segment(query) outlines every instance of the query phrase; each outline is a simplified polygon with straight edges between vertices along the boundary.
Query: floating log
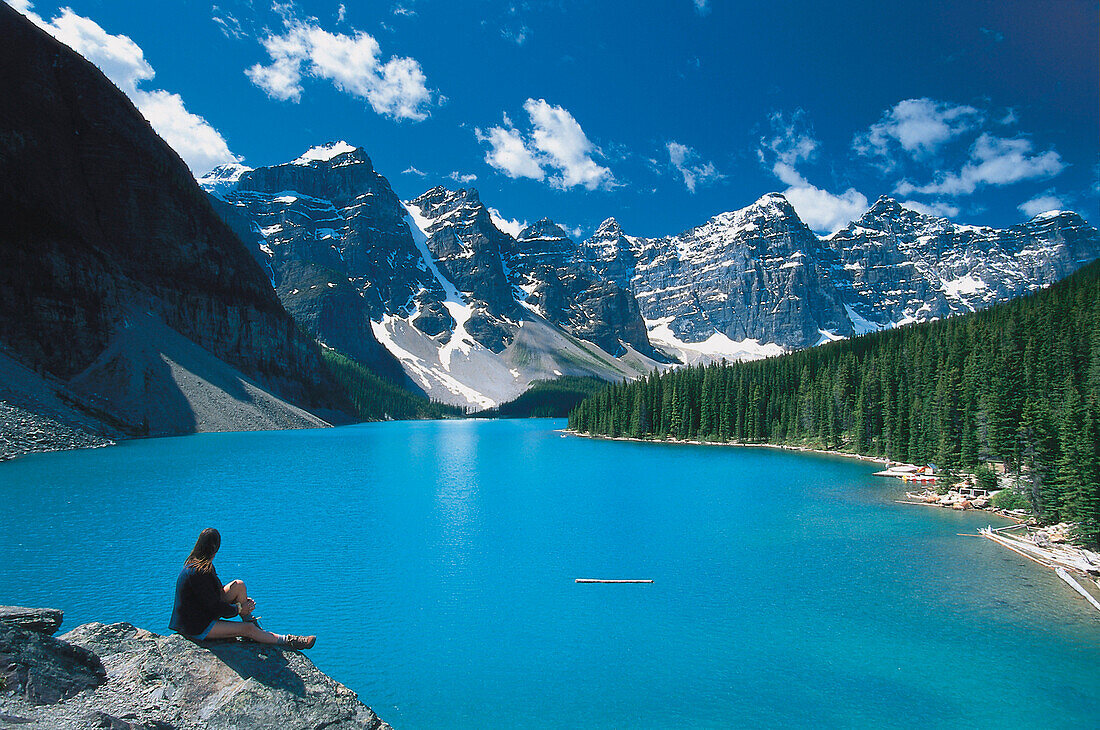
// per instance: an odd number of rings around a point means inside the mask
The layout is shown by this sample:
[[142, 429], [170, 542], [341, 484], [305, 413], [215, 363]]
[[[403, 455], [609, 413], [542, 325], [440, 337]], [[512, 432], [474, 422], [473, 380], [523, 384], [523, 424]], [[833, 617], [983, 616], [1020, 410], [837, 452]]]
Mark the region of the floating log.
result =
[[1100, 611], [1100, 602], [1089, 593], [1077, 581], [1073, 579], [1065, 569], [1061, 567], [1057, 567], [1055, 571], [1059, 577], [1073, 588], [1077, 592], [1081, 595], [1093, 606]]
[[993, 528], [993, 532], [1000, 532], [1018, 528], [1025, 525], [1023, 522], [997, 528]]
[[653, 583], [653, 579], [595, 579], [577, 578], [574, 583], [608, 583], [612, 584], [631, 583]]

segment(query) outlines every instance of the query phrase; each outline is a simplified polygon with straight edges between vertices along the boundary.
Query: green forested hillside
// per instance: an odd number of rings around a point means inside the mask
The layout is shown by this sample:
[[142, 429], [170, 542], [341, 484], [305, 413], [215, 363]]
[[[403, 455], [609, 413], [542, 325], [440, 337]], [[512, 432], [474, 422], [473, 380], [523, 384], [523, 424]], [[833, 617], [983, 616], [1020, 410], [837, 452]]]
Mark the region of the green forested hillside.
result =
[[540, 380], [532, 382], [529, 388], [520, 396], [497, 407], [475, 414], [479, 417], [533, 418], [563, 418], [585, 398], [597, 392], [608, 385], [607, 381], [588, 376], [563, 376], [552, 380]]
[[324, 362], [350, 401], [359, 419], [366, 420], [440, 418], [448, 416], [459, 416], [463, 414], [461, 409], [418, 396], [379, 376], [357, 362], [331, 349], [322, 348]]
[[570, 415], [570, 428], [594, 434], [741, 442], [804, 443], [950, 468], [999, 459], [1029, 478], [1028, 495], [1037, 513], [1046, 520], [1078, 520], [1087, 539], [1095, 542], [1100, 534], [1100, 262], [1095, 262], [1045, 291], [973, 314], [878, 333], [761, 361], [682, 368], [606, 389], [579, 404]]

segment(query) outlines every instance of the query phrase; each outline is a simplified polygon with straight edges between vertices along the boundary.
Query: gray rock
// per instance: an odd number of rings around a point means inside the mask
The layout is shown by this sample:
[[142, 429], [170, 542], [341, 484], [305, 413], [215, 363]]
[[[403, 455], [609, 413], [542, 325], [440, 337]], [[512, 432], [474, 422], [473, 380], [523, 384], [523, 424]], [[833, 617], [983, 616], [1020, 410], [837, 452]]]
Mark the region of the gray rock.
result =
[[0, 606], [0, 624], [14, 625], [24, 629], [50, 635], [54, 634], [61, 625], [63, 618], [63, 611], [51, 608], [32, 608], [12, 606]]
[[52, 704], [70, 698], [87, 689], [99, 686], [106, 680], [106, 672], [100, 660], [90, 651], [49, 636], [8, 624], [0, 624], [0, 674], [5, 688], [34, 706]]
[[[358, 699], [355, 693], [318, 670], [304, 654], [249, 642], [227, 641], [196, 643], [178, 635], [162, 636], [122, 623], [107, 625], [91, 622], [55, 639], [13, 627], [0, 627], [0, 666], [16, 665], [40, 687], [55, 687], [54, 694], [31, 697], [25, 692], [0, 697], [0, 714], [32, 721], [28, 726], [64, 730], [89, 727], [113, 730], [160, 730], [202, 728], [233, 730], [241, 728], [317, 728], [386, 730], [390, 727]], [[17, 677], [14, 681], [21, 686], [31, 684]]]

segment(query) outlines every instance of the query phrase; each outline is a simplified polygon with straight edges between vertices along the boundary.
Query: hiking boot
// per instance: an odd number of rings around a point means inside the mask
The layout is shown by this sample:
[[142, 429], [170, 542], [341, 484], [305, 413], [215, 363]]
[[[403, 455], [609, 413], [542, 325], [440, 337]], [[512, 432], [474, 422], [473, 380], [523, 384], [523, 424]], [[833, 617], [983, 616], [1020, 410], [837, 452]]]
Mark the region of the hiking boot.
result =
[[315, 644], [316, 640], [316, 635], [304, 636], [293, 635], [287, 634], [282, 646], [288, 649], [295, 650], [303, 650], [312, 648]]

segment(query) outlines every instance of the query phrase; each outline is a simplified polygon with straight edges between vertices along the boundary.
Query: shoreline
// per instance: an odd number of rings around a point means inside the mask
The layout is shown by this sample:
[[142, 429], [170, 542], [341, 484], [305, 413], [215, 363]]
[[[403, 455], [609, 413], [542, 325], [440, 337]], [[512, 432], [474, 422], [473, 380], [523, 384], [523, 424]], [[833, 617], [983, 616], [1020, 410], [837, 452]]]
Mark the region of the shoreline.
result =
[[[1019, 527], [1027, 529], [1036, 528], [1037, 533], [1043, 533], [1032, 514], [1025, 517], [996, 508], [970, 506], [969, 510], [987, 512], [1015, 523], [1001, 528], [988, 530], [993, 536], [987, 535], [984, 528], [979, 535], [964, 535], [978, 537], [987, 537], [999, 545], [1022, 555], [1030, 561], [1056, 572], [1060, 578], [1095, 607], [1100, 596], [1100, 562], [1096, 561], [1097, 554], [1091, 553], [1078, 546], [1068, 545], [1085, 564], [1091, 563], [1090, 570], [1079, 568], [1075, 569], [1085, 580], [1090, 598], [1079, 585], [1071, 582], [1063, 575], [1065, 562], [1060, 565], [1035, 559], [997, 538], [998, 530], [1011, 529]], [[566, 428], [555, 430], [560, 434], [600, 440], [654, 444], [689, 445], [727, 447], [768, 448], [805, 453], [844, 457], [879, 464], [898, 463], [885, 458], [868, 456], [846, 452], [788, 445], [764, 443], [722, 443], [693, 440], [665, 439], [644, 439], [629, 437], [614, 437], [581, 433]], [[917, 501], [909, 499], [895, 499], [893, 503], [935, 507], [941, 509], [953, 509], [950, 505]], [[1042, 550], [1037, 544], [1033, 549]]]

